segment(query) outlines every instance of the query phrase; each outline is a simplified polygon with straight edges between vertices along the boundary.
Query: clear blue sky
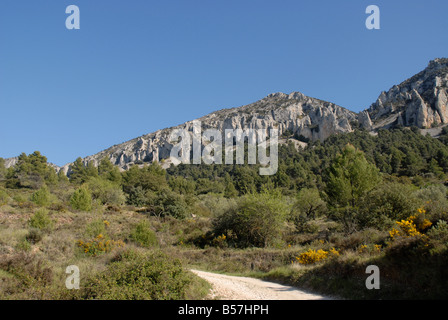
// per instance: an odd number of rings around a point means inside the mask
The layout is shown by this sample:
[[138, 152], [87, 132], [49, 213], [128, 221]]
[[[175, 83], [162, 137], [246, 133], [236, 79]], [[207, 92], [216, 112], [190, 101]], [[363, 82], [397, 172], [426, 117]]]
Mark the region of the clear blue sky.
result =
[[[414, 0], [200, 0], [0, 0], [0, 157], [6, 158], [39, 150], [53, 163], [62, 165], [138, 136], [194, 119], [219, 109], [241, 106], [258, 100], [273, 92], [301, 92], [307, 95], [330, 101], [357, 112], [369, 107], [379, 94], [425, 68], [430, 59], [448, 56], [448, 0]], [[366, 30], [366, 7], [371, 4], [378, 5], [381, 10], [381, 30]], [[81, 30], [67, 30], [65, 7], [76, 4], [81, 10]]]

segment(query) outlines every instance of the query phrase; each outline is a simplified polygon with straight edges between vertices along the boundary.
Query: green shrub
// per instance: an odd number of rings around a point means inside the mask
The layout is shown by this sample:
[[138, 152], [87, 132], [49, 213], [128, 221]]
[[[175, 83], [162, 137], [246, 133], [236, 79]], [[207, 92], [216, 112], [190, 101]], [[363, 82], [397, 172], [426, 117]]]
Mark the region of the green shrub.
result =
[[94, 200], [98, 199], [102, 204], [117, 205], [121, 205], [125, 202], [125, 198], [124, 194], [119, 185], [108, 180], [101, 178], [91, 178], [88, 182], [88, 186]]
[[40, 229], [36, 228], [31, 228], [25, 238], [27, 242], [28, 242], [31, 244], [35, 244], [42, 240], [42, 232]]
[[123, 241], [119, 240], [111, 240], [106, 237], [102, 234], [100, 234], [89, 241], [78, 240], [77, 243], [78, 246], [83, 252], [92, 256], [96, 256], [105, 253], [107, 253], [119, 248], [123, 248], [125, 245]]
[[89, 223], [86, 227], [85, 233], [86, 237], [93, 238], [94, 238], [101, 234], [101, 235], [106, 236], [107, 232], [106, 228], [107, 226], [107, 222], [100, 219], [99, 219]]
[[7, 192], [5, 190], [1, 189], [0, 190], [0, 206], [2, 206], [8, 203], [9, 196]]
[[39, 206], [45, 206], [49, 205], [50, 201], [50, 193], [47, 186], [45, 185], [31, 195], [31, 201], [33, 202]]
[[241, 247], [255, 246], [258, 247], [265, 247], [274, 243], [281, 233], [281, 229], [285, 221], [289, 211], [289, 207], [282, 198], [279, 191], [266, 191], [258, 194], [248, 194], [241, 199], [236, 208], [231, 208], [226, 212], [217, 217], [214, 221], [214, 233], [218, 236], [226, 236], [227, 241], [230, 241]]
[[87, 211], [91, 211], [92, 209], [92, 197], [90, 191], [85, 187], [80, 187], [80, 188], [76, 190], [70, 199], [70, 204], [72, 208], [76, 210]]
[[295, 225], [297, 230], [301, 232], [305, 226], [307, 222], [323, 214], [326, 209], [326, 204], [321, 198], [318, 190], [314, 189], [302, 188], [297, 195], [297, 199], [290, 214], [289, 218]]
[[30, 227], [46, 231], [50, 230], [53, 226], [53, 222], [48, 213], [48, 210], [42, 208], [38, 210], [37, 210], [34, 215], [30, 218], [29, 223]]
[[25, 251], [30, 251], [31, 249], [31, 243], [26, 239], [22, 239], [22, 241], [18, 243], [17, 247], [15, 247], [19, 250], [23, 251], [27, 252]]
[[186, 218], [187, 214], [187, 205], [182, 196], [168, 190], [164, 190], [164, 191], [157, 195], [153, 202], [152, 206], [153, 210], [153, 214], [160, 217], [171, 216], [178, 219], [182, 219]]
[[148, 221], [144, 220], [135, 226], [134, 230], [131, 232], [130, 236], [131, 240], [144, 247], [149, 247], [157, 245], [157, 240], [155, 232], [152, 230]]
[[135, 250], [127, 250], [118, 255], [107, 267], [105, 271], [97, 274], [89, 279], [86, 284], [84, 297], [88, 299], [111, 300], [174, 300], [185, 299], [187, 290], [190, 280], [179, 261], [171, 258], [160, 251], [145, 253]]

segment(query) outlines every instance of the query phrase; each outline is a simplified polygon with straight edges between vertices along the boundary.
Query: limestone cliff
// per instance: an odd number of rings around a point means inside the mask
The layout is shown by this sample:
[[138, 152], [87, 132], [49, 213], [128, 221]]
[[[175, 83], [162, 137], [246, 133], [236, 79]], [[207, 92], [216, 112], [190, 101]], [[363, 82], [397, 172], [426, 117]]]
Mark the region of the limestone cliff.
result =
[[[225, 129], [278, 129], [279, 136], [284, 137], [314, 140], [323, 140], [335, 133], [349, 132], [353, 130], [352, 125], [357, 119], [357, 114], [332, 103], [309, 97], [297, 92], [289, 94], [281, 93], [274, 93], [254, 103], [242, 107], [219, 110], [196, 120], [201, 121], [203, 130], [211, 128], [224, 132]], [[193, 120], [178, 126], [157, 131], [115, 146], [94, 155], [83, 159], [85, 163], [90, 162], [97, 164], [104, 157], [108, 157], [112, 163], [126, 170], [130, 165], [162, 160], [169, 158], [171, 149], [173, 145], [168, 138], [172, 130], [179, 128], [186, 129], [191, 133], [193, 128]], [[62, 168], [68, 172], [70, 164]]]
[[420, 128], [428, 128], [448, 124], [447, 93], [448, 69], [448, 59], [444, 58], [431, 61], [426, 69], [398, 85], [393, 86], [388, 92], [382, 92], [376, 102], [372, 104], [367, 111], [373, 123], [372, 129], [387, 128], [395, 126], [416, 126]]

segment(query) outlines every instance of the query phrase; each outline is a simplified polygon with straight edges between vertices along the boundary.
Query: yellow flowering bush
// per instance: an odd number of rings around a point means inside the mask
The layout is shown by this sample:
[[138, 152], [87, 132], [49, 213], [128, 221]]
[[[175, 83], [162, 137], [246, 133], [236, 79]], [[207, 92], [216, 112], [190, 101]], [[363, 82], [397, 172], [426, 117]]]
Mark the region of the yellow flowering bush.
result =
[[297, 257], [296, 258], [300, 264], [312, 264], [326, 259], [331, 256], [339, 256], [339, 251], [338, 251], [334, 248], [333, 248], [328, 251], [327, 251], [320, 249], [316, 251], [317, 250], [310, 249], [307, 251], [301, 254]]
[[363, 244], [359, 246], [358, 251], [359, 253], [363, 253], [367, 252], [367, 245]]
[[415, 236], [424, 237], [426, 236], [422, 233], [427, 230], [432, 224], [429, 220], [424, 218], [425, 210], [423, 209], [418, 209], [418, 215], [413, 215], [404, 220], [394, 222], [398, 225], [398, 229], [394, 228], [389, 231], [389, 235], [392, 240], [398, 237], [413, 237]]
[[368, 245], [370, 246], [363, 244], [358, 247], [358, 252], [361, 253], [377, 253], [381, 252], [382, 247], [383, 246], [378, 244]]
[[98, 254], [105, 253], [109, 252], [116, 248], [124, 247], [124, 242], [120, 240], [117, 241], [113, 240], [107, 239], [101, 234], [100, 234], [91, 241], [86, 241], [78, 240], [77, 245], [82, 249], [84, 253], [89, 254], [93, 256], [97, 256]]
[[226, 235], [223, 234], [219, 236], [214, 238], [212, 241], [213, 246], [214, 246], [218, 247], [223, 248], [227, 246], [226, 238], [227, 239]]
[[335, 248], [331, 248], [329, 251], [330, 255], [337, 256], [339, 256], [340, 255], [339, 250], [338, 252]]

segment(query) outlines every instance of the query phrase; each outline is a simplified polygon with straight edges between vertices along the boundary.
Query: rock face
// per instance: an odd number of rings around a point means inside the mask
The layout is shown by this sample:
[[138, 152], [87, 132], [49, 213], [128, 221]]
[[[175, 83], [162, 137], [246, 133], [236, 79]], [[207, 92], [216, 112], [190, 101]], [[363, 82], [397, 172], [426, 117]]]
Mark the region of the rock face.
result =
[[442, 125], [448, 123], [447, 93], [448, 71], [448, 59], [444, 58], [431, 61], [426, 69], [409, 79], [398, 85], [393, 86], [388, 92], [382, 92], [376, 102], [372, 104], [367, 111], [373, 123], [372, 129], [387, 128], [394, 126], [416, 126], [420, 128], [428, 128]]
[[[196, 120], [201, 121], [203, 131], [207, 129], [216, 129], [223, 133], [227, 129], [265, 129], [268, 133], [270, 129], [278, 129], [279, 137], [286, 136], [297, 139], [324, 140], [331, 135], [337, 133], [349, 132], [353, 130], [352, 125], [357, 119], [357, 114], [332, 103], [305, 96], [301, 93], [295, 92], [290, 94], [280, 93], [274, 93], [252, 104], [241, 107], [217, 111]], [[103, 157], [108, 157], [112, 163], [126, 170], [130, 165], [156, 161], [161, 161], [169, 158], [171, 150], [174, 144], [169, 141], [169, 134], [176, 129], [185, 129], [192, 133], [193, 129], [193, 120], [178, 126], [157, 131], [112, 147], [97, 154], [84, 158], [84, 163], [93, 162], [96, 166]], [[62, 168], [66, 172], [70, 173], [70, 163]], [[170, 165], [169, 159], [164, 165]]]

